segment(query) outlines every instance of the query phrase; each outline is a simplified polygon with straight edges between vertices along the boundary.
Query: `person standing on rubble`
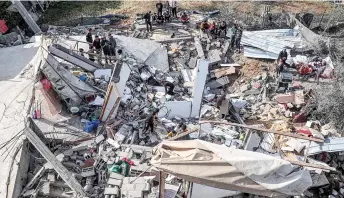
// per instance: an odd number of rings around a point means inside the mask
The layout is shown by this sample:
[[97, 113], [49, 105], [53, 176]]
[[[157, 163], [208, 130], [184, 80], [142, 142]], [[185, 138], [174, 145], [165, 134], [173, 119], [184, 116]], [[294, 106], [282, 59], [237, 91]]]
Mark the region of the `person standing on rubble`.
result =
[[149, 128], [150, 130], [150, 132], [153, 133], [154, 131], [155, 123], [157, 120], [157, 116], [159, 112], [159, 109], [155, 110], [154, 110], [152, 114], [150, 114], [145, 123], [145, 126], [144, 133], [148, 133]]
[[291, 66], [287, 63], [286, 62], [286, 61], [288, 57], [288, 52], [286, 51], [286, 47], [283, 48], [283, 49], [279, 54], [277, 61], [279, 64], [282, 64], [288, 67], [289, 67]]
[[95, 49], [97, 54], [100, 53], [101, 48], [99, 36], [97, 35], [96, 35], [92, 45], [94, 49]]
[[111, 34], [107, 35], [109, 36], [109, 40], [110, 54], [110, 62], [113, 61], [113, 62], [115, 61], [116, 53], [116, 48], [117, 44], [115, 39]]
[[146, 25], [147, 31], [148, 32], [152, 31], [151, 15], [151, 11], [147, 12], [144, 16], [144, 17]]
[[170, 0], [170, 4], [172, 12], [172, 16], [173, 18], [177, 18], [177, 4], [176, 0]]
[[238, 28], [235, 35], [235, 40], [236, 50], [239, 54], [241, 51], [240, 46], [242, 35], [242, 29], [243, 28], [239, 27]]
[[235, 22], [233, 26], [231, 29], [231, 34], [232, 32], [231, 37], [231, 48], [234, 49], [235, 40], [235, 36], [237, 31], [237, 25]]
[[227, 33], [227, 25], [225, 21], [222, 21], [219, 27], [217, 32], [218, 36], [221, 36], [221, 33], [224, 32], [225, 37]]
[[92, 47], [93, 40], [92, 35], [92, 29], [90, 28], [89, 30], [88, 28], [88, 32], [86, 36], [86, 40], [89, 44], [89, 49], [93, 48]]
[[110, 48], [109, 43], [105, 36], [104, 37], [103, 36], [100, 44], [103, 50], [103, 52], [105, 56], [105, 60], [106, 64], [108, 64], [108, 60], [110, 55]]
[[163, 5], [160, 0], [158, 1], [160, 2], [156, 3], [157, 12], [158, 16], [161, 15], [162, 16]]

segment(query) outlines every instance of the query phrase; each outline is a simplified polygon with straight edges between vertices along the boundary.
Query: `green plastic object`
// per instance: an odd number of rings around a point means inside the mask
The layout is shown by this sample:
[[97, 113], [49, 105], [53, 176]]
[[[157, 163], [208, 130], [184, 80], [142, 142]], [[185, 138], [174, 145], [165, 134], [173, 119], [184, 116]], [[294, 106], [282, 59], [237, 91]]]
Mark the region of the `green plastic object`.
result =
[[122, 170], [122, 167], [119, 165], [108, 165], [107, 169], [108, 167], [108, 171], [121, 174]]
[[126, 178], [129, 174], [130, 167], [129, 163], [128, 163], [125, 161], [123, 161], [121, 165], [121, 174], [125, 176]]

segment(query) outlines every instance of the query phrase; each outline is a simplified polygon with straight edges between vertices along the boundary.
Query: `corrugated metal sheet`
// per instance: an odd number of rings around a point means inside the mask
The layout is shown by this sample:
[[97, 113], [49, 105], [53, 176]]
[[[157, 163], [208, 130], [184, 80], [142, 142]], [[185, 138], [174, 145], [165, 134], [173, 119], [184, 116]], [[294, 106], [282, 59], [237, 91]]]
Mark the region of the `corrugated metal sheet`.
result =
[[291, 42], [285, 41], [281, 39], [279, 39], [275, 37], [269, 37], [251, 32], [245, 31], [244, 30], [241, 42], [241, 44], [251, 46], [270, 52], [275, 53], [279, 53], [283, 48], [287, 46], [287, 47], [294, 48], [294, 44]]
[[252, 31], [253, 33], [262, 35], [267, 36], [281, 37], [282, 36], [296, 36], [298, 33], [298, 31], [294, 29], [273, 29], [271, 30], [264, 30], [256, 31]]
[[320, 143], [311, 142], [310, 146], [309, 147], [309, 155], [313, 155], [318, 154], [324, 152], [335, 152], [344, 151], [344, 138], [327, 138], [323, 143], [319, 144]]
[[278, 54], [270, 52], [269, 52], [259, 49], [247, 46], [245, 46], [244, 49], [244, 56], [252, 58], [270, 59], [276, 60], [278, 58]]

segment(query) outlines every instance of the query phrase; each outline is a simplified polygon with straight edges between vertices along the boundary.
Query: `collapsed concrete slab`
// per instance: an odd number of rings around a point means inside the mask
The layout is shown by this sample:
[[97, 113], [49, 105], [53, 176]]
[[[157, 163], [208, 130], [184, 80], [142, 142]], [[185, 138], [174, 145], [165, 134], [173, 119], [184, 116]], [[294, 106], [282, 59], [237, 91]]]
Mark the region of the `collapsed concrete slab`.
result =
[[84, 190], [80, 184], [74, 177], [57, 159], [54, 155], [40, 139], [32, 129], [28, 127], [25, 128], [25, 133], [28, 139], [47, 161], [51, 164], [54, 169], [70, 188], [76, 192], [77, 196], [81, 196], [86, 197], [86, 192], [85, 194]]
[[47, 58], [46, 63], [42, 68], [42, 71], [47, 77], [55, 88], [55, 90], [68, 104], [72, 105], [76, 105], [80, 104], [85, 95], [91, 93], [98, 93], [94, 88], [82, 81], [71, 73], [71, 72], [63, 67], [61, 67], [59, 62], [53, 56], [49, 54]]
[[88, 59], [66, 48], [61, 45], [56, 44], [48, 47], [49, 52], [50, 52], [54, 55], [65, 60], [82, 68], [86, 70], [87, 71], [93, 72], [97, 69], [99, 69], [99, 65]]
[[143, 63], [148, 64], [146, 65], [151, 66], [164, 72], [167, 72], [169, 68], [167, 49], [160, 44], [154, 41], [129, 37], [121, 36], [115, 35], [117, 36], [114, 36], [117, 41], [118, 45], [122, 47], [124, 51], [134, 56], [137, 61]]
[[198, 70], [197, 76], [195, 79], [193, 91], [193, 99], [192, 104], [191, 117], [195, 117], [199, 116], [202, 103], [203, 95], [204, 90], [208, 73], [209, 62], [201, 59], [201, 60], [198, 61], [198, 64], [196, 68], [194, 68]]

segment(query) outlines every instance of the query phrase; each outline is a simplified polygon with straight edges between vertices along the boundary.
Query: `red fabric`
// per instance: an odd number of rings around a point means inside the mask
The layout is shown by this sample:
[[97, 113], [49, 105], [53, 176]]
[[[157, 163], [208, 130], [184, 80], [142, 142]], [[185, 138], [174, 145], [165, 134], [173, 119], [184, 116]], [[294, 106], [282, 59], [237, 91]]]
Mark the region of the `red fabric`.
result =
[[312, 136], [312, 134], [310, 130], [308, 129], [300, 129], [296, 130], [296, 132], [307, 136]]
[[41, 82], [43, 86], [43, 89], [47, 91], [51, 89], [51, 84], [49, 80], [45, 78], [46, 79], [42, 79]]
[[8, 26], [7, 28], [6, 21], [4, 20], [0, 20], [0, 31], [3, 35], [4, 34], [8, 31]]
[[186, 16], [183, 16], [180, 18], [182, 22], [186, 22], [190, 19]]
[[312, 72], [312, 68], [311, 68], [307, 66], [303, 66], [299, 69], [299, 73], [302, 75], [310, 74]]

